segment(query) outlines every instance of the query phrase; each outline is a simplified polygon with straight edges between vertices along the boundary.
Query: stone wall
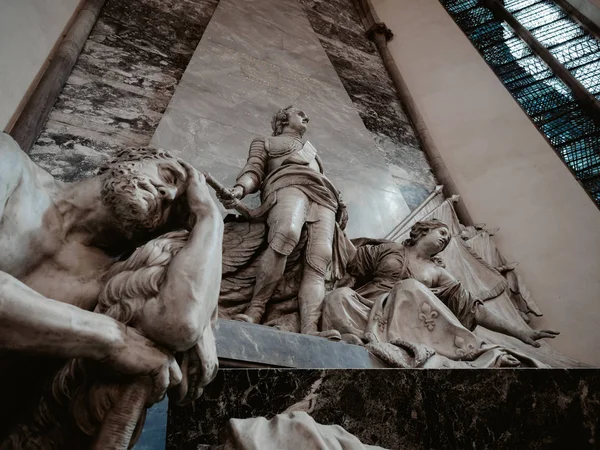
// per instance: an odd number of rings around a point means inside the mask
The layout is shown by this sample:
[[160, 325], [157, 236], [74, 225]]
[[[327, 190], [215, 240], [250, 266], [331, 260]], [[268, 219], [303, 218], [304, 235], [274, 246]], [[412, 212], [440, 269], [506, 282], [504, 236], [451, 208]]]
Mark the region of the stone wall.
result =
[[373, 43], [366, 38], [364, 28], [351, 0], [300, 0], [311, 24], [366, 127], [371, 133], [409, 207], [413, 209], [419, 205], [434, 188], [436, 182], [416, 134], [399, 101], [394, 87], [381, 58]]
[[56, 43], [61, 40], [63, 33], [78, 10], [81, 0], [55, 0], [51, 2], [39, 1], [16, 0], [0, 2], [0, 54], [2, 61], [0, 68], [0, 130], [9, 131], [29, 96], [33, 87], [35, 87], [48, 64]]
[[[108, 0], [95, 27], [44, 128], [31, 153], [34, 160], [62, 180], [71, 181], [91, 176], [106, 155], [122, 147], [148, 145], [181, 77], [216, 7], [218, 0], [134, 0], [126, 2]], [[412, 210], [434, 189], [435, 181], [415, 133], [398, 100], [393, 86], [380, 57], [373, 45], [367, 38], [351, 0], [320, 1], [316, 0], [300, 0], [309, 20], [341, 81], [374, 141], [408, 206]]]
[[105, 155], [124, 147], [147, 145], [172, 96], [175, 89], [216, 7], [219, 0], [107, 0], [99, 18], [31, 153], [32, 159], [61, 180], [70, 181], [85, 178], [93, 174]]

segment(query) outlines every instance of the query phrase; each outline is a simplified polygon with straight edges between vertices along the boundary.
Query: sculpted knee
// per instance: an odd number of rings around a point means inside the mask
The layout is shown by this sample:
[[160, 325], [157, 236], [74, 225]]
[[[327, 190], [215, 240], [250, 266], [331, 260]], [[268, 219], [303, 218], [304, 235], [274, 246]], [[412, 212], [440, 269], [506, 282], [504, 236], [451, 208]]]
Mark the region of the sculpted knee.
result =
[[299, 223], [292, 223], [284, 227], [280, 227], [279, 231], [287, 240], [292, 241], [297, 243], [299, 241], [304, 223], [297, 224]]
[[314, 250], [313, 250], [316, 255], [328, 264], [332, 261], [333, 252], [332, 247], [331, 245], [316, 245], [318, 246], [314, 246]]
[[279, 253], [286, 255], [289, 255], [293, 250], [299, 241], [302, 230], [302, 225], [292, 223], [284, 227], [282, 226], [274, 226], [269, 231], [269, 243], [272, 248]]

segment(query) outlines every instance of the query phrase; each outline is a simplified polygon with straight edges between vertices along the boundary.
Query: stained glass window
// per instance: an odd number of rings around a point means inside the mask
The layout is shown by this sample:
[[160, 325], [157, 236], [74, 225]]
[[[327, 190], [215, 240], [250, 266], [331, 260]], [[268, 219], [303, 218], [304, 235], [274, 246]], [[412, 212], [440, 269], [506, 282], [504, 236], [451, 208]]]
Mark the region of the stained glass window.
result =
[[[510, 26], [477, 0], [439, 0], [540, 131], [545, 135], [555, 150], [600, 207], [600, 126], [586, 109], [582, 108], [571, 91], [557, 75], [515, 33]], [[504, 0], [503, 6], [596, 98], [600, 100], [600, 43], [551, 0]]]

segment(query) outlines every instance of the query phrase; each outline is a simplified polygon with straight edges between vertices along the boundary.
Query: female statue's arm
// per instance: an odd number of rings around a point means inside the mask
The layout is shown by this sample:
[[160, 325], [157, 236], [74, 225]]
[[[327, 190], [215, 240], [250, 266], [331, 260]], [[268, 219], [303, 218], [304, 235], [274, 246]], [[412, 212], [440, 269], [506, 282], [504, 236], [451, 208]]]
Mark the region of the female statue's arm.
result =
[[[553, 338], [560, 333], [552, 330], [536, 330], [532, 329], [524, 323], [516, 324], [503, 318], [487, 308], [483, 302], [478, 301], [463, 287], [459, 285], [459, 290], [452, 295], [457, 295], [468, 296], [468, 300], [472, 305], [472, 309], [474, 313], [475, 325], [479, 325], [490, 330], [514, 337], [526, 343], [538, 348], [541, 344], [535, 341], [544, 338]], [[441, 287], [442, 286], [460, 282], [443, 268], [439, 267], [438, 277], [436, 285]], [[449, 307], [453, 302], [445, 302]], [[458, 312], [452, 311], [456, 314]]]

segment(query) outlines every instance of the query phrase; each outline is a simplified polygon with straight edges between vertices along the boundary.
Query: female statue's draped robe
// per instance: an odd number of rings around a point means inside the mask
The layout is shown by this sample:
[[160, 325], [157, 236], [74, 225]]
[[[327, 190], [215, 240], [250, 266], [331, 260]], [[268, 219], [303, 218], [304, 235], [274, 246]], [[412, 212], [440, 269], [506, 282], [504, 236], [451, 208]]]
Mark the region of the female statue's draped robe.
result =
[[[366, 245], [358, 248], [356, 259], [347, 267], [348, 274], [356, 278], [358, 289], [339, 288], [328, 294], [324, 306], [322, 324], [324, 330], [335, 329], [343, 334], [351, 334], [362, 340], [367, 335], [370, 341], [369, 348], [388, 362], [401, 366], [450, 367], [528, 366], [545, 367], [541, 363], [521, 353], [498, 346], [487, 344], [472, 332], [475, 327], [475, 310], [483, 302], [475, 298], [456, 280], [443, 285], [430, 288], [414, 278], [408, 267], [405, 248], [395, 243], [384, 243], [377, 245]], [[430, 285], [433, 280], [422, 280]]]

